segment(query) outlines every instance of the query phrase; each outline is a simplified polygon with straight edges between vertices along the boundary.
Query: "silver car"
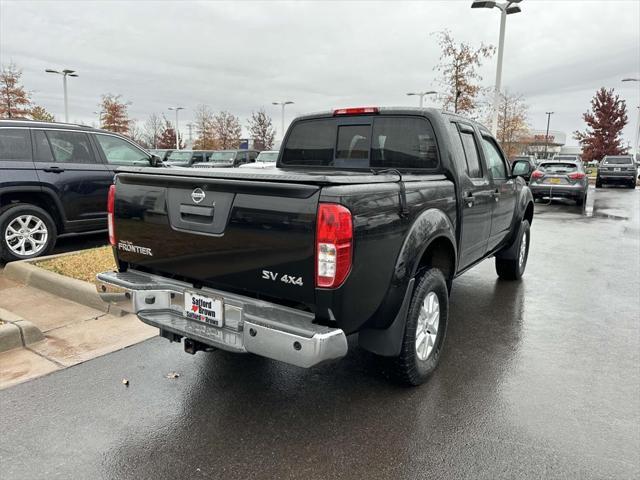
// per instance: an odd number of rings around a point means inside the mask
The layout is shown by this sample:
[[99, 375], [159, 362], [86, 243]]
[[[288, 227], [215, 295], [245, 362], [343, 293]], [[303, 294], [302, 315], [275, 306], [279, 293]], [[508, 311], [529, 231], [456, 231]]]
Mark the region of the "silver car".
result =
[[626, 185], [631, 188], [635, 188], [636, 184], [637, 170], [633, 157], [630, 155], [620, 155], [618, 156], [605, 156], [599, 166], [596, 181], [596, 188], [600, 188], [605, 184], [617, 183]]
[[529, 186], [535, 200], [543, 197], [552, 198], [567, 198], [575, 200], [578, 206], [583, 205], [587, 197], [588, 187], [588, 179], [582, 165], [581, 161], [553, 161], [543, 161], [531, 175]]

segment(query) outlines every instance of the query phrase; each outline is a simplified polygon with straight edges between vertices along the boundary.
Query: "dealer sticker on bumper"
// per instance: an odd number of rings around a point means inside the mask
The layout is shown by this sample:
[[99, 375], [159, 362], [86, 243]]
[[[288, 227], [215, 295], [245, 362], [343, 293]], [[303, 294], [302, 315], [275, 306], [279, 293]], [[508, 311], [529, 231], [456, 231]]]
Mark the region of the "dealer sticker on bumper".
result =
[[224, 326], [223, 309], [223, 304], [222, 299], [212, 298], [189, 292], [185, 292], [184, 299], [184, 310], [186, 318], [197, 321], [206, 323], [213, 326], [220, 327]]

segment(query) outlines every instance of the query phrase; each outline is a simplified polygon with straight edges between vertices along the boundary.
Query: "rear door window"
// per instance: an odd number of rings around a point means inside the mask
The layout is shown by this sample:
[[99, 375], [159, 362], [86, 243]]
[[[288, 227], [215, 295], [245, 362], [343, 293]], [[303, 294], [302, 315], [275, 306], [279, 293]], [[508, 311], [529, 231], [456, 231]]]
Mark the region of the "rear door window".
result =
[[87, 134], [80, 132], [67, 131], [49, 130], [46, 133], [52, 148], [54, 159], [56, 163], [75, 163], [92, 164], [96, 163]]
[[464, 150], [467, 166], [467, 172], [470, 178], [482, 178], [483, 176], [482, 168], [480, 163], [478, 147], [473, 133], [462, 131], [460, 134]]
[[34, 130], [33, 133], [34, 142], [35, 146], [34, 150], [35, 154], [35, 161], [40, 162], [55, 162], [53, 155], [49, 142], [44, 131], [40, 130]]
[[32, 157], [30, 133], [28, 129], [22, 129], [0, 128], [0, 161], [31, 161]]

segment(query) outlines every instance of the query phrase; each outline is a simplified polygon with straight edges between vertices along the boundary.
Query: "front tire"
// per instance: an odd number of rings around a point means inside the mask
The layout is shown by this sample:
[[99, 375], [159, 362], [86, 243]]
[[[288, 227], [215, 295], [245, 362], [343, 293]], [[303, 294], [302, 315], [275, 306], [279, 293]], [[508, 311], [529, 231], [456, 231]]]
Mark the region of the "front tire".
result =
[[0, 258], [5, 262], [35, 258], [50, 253], [56, 243], [57, 231], [54, 220], [46, 211], [39, 207], [29, 204], [15, 204], [3, 209], [0, 215]]
[[521, 225], [516, 252], [517, 252], [515, 258], [495, 258], [495, 265], [496, 271], [499, 277], [504, 280], [517, 280], [521, 279], [526, 268], [528, 257], [530, 242], [530, 226], [528, 220], [523, 220]]
[[395, 360], [394, 367], [394, 374], [401, 383], [411, 386], [416, 386], [425, 382], [437, 366], [445, 339], [448, 320], [448, 291], [445, 277], [440, 270], [432, 268], [426, 271], [420, 280], [413, 294], [407, 316], [401, 352]]

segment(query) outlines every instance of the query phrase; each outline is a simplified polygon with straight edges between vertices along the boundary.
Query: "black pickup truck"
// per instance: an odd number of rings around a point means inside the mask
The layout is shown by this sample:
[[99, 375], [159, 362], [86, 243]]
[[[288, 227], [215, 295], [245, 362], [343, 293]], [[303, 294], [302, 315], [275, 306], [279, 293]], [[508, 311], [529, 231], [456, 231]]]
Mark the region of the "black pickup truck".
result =
[[275, 169], [259, 171], [240, 169], [178, 169], [122, 168], [117, 175], [109, 201], [110, 238], [117, 259], [118, 271], [98, 274], [98, 289], [103, 298], [137, 314], [142, 321], [159, 328], [161, 336], [183, 343], [189, 354], [214, 347], [237, 352], [249, 352], [306, 368], [347, 354], [347, 336], [357, 333], [360, 346], [376, 354], [393, 358], [394, 371], [403, 382], [417, 386], [435, 369], [442, 351], [448, 319], [448, 299], [454, 278], [484, 259], [495, 255], [497, 275], [509, 281], [521, 278], [527, 262], [534, 203], [525, 181], [513, 176], [501, 150], [486, 128], [459, 116], [430, 109], [366, 108], [341, 109], [297, 118], [287, 132]]

